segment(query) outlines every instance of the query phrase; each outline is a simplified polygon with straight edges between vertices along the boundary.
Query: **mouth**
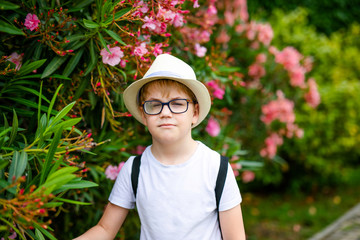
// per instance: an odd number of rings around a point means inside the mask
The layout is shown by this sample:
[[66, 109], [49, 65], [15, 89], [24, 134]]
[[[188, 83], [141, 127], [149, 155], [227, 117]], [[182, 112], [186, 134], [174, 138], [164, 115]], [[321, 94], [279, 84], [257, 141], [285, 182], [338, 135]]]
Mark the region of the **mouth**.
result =
[[164, 124], [160, 124], [159, 127], [168, 128], [173, 127], [176, 125], [168, 123], [162, 123]]

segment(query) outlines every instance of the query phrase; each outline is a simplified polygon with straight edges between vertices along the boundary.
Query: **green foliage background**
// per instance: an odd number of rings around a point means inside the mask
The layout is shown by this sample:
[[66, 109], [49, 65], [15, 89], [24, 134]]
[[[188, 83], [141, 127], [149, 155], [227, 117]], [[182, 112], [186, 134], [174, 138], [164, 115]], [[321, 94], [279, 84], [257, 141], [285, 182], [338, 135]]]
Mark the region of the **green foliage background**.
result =
[[[302, 98], [302, 91], [288, 86], [286, 74], [270, 55], [265, 66], [268, 73], [260, 80], [269, 92], [281, 88], [295, 102], [296, 122], [306, 132], [301, 139], [286, 139], [274, 159], [263, 159], [258, 155], [269, 129], [260, 120], [261, 106], [272, 99], [261, 90], [234, 87], [233, 81], [248, 81], [247, 70], [258, 53], [268, 53], [268, 46], [263, 46], [255, 50], [249, 47], [251, 42], [231, 26], [221, 25], [215, 27], [210, 42], [204, 44], [208, 49], [208, 59], [198, 58], [192, 51], [183, 51], [186, 44], [179, 41], [182, 34], [173, 29], [170, 49], [174, 55], [184, 58], [196, 69], [198, 78], [205, 83], [216, 78], [225, 90], [224, 100], [213, 98], [212, 116], [219, 118], [222, 128], [221, 133], [216, 137], [209, 137], [205, 130], [206, 121], [193, 131], [194, 138], [199, 139], [216, 150], [229, 156], [238, 156], [245, 170], [256, 171], [256, 180], [251, 183], [238, 182], [242, 192], [277, 190], [295, 192], [301, 191], [310, 192], [326, 187], [352, 183], [358, 179], [360, 155], [360, 94], [360, 61], [358, 57], [360, 49], [360, 26], [356, 17], [360, 10], [350, 1], [303, 1], [300, 8], [297, 2], [277, 0], [272, 2], [260, 1], [248, 1], [248, 7], [251, 19], [270, 23], [274, 31], [274, 37], [271, 44], [279, 49], [292, 45], [305, 56], [312, 56], [315, 65], [310, 75], [316, 79], [321, 97], [321, 103], [316, 110], [309, 107]], [[79, 32], [60, 32], [58, 39], [71, 41], [62, 45], [63, 50], [74, 49], [74, 55], [59, 56], [47, 46], [22, 35], [19, 29], [1, 36], [1, 55], [8, 55], [26, 45], [22, 69], [0, 77], [0, 148], [0, 174], [2, 187], [10, 186], [15, 161], [37, 137], [42, 136], [41, 142], [33, 145], [39, 153], [29, 157], [17, 178], [24, 173], [31, 176], [27, 183], [18, 183], [16, 190], [0, 195], [3, 200], [19, 196], [21, 187], [29, 194], [31, 183], [41, 186], [47, 178], [59, 168], [69, 169], [67, 182], [58, 182], [53, 192], [61, 195], [61, 199], [50, 200], [49, 206], [57, 206], [50, 216], [39, 216], [39, 223], [52, 219], [51, 229], [58, 239], [69, 239], [78, 235], [97, 223], [102, 213], [113, 184], [103, 173], [109, 164], [116, 165], [136, 153], [136, 147], [150, 145], [150, 138], [145, 129], [133, 119], [121, 114], [126, 112], [120, 93], [133, 79], [135, 73], [141, 74], [147, 68], [132, 57], [124, 70], [117, 67], [111, 68], [101, 62], [99, 50], [116, 40], [133, 43], [131, 38], [118, 31], [102, 13], [110, 10], [117, 1], [86, 1], [66, 2], [74, 17], [67, 22], [67, 26], [78, 24]], [[31, 8], [31, 1], [17, 1], [19, 9], [10, 4], [8, 9], [2, 10], [2, 26], [12, 25], [15, 18], [22, 19]], [[138, 239], [140, 222], [133, 210], [118, 235], [118, 239]], [[74, 137], [96, 143], [90, 153], [81, 142], [61, 142], [71, 130]], [[77, 171], [67, 165], [64, 149], [68, 149], [71, 156], [78, 156], [80, 160], [74, 161], [80, 166]], [[223, 29], [232, 37], [226, 46], [216, 43], [216, 38]], [[56, 6], [56, 2], [32, 1], [38, 3], [44, 13]], [[29, 236], [52, 235], [41, 227], [28, 232]], [[140, 25], [139, 21], [119, 20], [118, 25], [130, 27]], [[132, 9], [130, 5], [121, 9], [115, 16], [119, 18]], [[164, 36], [152, 36], [153, 42], [168, 41]], [[233, 112], [230, 117], [221, 111], [226, 108]], [[92, 82], [100, 82], [103, 89], [94, 87]], [[0, 70], [7, 69], [9, 62], [3, 62]], [[60, 164], [50, 170], [49, 162]], [[44, 153], [51, 145], [53, 150], [51, 154]], [[9, 229], [10, 224], [0, 229], [3, 233]], [[86, 175], [79, 174], [83, 168], [87, 169]], [[45, 128], [49, 130], [53, 134], [44, 135]], [[210, 58], [216, 67], [209, 67]], [[273, 83], [271, 79], [278, 79], [280, 84]], [[60, 123], [64, 126], [64, 131], [59, 130]], [[57, 14], [52, 21], [59, 22]], [[91, 141], [86, 137], [92, 132]], [[236, 73], [242, 73], [243, 77], [237, 77]], [[69, 188], [69, 182], [77, 187]], [[218, 15], [223, 17], [223, 8]], [[81, 206], [89, 202], [92, 206]], [[76, 130], [70, 129], [75, 123]], [[108, 96], [104, 89], [110, 91]]]

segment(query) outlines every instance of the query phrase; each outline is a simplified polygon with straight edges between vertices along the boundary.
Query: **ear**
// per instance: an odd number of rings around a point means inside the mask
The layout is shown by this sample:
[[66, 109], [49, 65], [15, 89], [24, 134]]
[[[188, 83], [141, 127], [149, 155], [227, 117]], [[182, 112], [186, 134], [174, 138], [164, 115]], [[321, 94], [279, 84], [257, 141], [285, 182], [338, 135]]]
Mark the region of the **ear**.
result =
[[197, 102], [194, 106], [194, 109], [192, 121], [192, 125], [196, 124], [198, 122], [199, 116], [199, 105]]

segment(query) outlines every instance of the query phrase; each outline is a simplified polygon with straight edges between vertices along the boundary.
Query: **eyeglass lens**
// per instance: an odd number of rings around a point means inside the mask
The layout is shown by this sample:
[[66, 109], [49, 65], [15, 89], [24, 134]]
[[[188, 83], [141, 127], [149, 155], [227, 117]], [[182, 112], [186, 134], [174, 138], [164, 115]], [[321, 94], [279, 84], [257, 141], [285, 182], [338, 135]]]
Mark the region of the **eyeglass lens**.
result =
[[167, 105], [172, 113], [183, 113], [187, 111], [189, 101], [186, 99], [175, 99], [168, 102], [164, 103], [160, 101], [154, 100], [149, 101], [145, 101], [143, 105], [145, 113], [149, 114], [150, 115], [155, 115], [161, 113], [162, 109], [163, 109], [164, 105]]

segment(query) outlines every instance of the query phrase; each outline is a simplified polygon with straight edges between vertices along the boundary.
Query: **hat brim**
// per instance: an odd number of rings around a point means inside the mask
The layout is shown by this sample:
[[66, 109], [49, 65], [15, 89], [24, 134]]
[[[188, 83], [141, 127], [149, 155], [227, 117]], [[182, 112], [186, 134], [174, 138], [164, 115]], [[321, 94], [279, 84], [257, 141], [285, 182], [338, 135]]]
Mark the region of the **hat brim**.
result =
[[194, 94], [196, 96], [199, 106], [199, 118], [197, 122], [192, 126], [193, 128], [199, 125], [206, 117], [210, 110], [211, 106], [211, 99], [208, 90], [204, 84], [199, 81], [192, 79], [186, 79], [174, 77], [166, 76], [156, 76], [152, 77], [144, 78], [138, 80], [134, 82], [124, 91], [123, 96], [124, 101], [125, 105], [128, 110], [134, 117], [136, 119], [144, 125], [142, 118], [142, 113], [139, 107], [138, 98], [138, 93], [142, 86], [149, 82], [156, 80], [163, 79], [167, 79], [176, 81], [181, 83], [188, 87]]

